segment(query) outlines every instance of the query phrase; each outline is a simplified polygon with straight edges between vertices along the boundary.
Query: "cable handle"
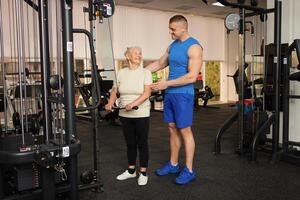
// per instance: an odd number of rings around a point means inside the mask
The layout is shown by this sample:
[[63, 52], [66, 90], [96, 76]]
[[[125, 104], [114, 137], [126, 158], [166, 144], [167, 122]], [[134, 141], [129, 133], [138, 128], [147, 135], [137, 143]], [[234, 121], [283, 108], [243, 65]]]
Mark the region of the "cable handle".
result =
[[[115, 110], [119, 110], [126, 109], [126, 107], [114, 107], [111, 109]], [[131, 109], [136, 110], [140, 109], [139, 108], [138, 106], [135, 106]]]

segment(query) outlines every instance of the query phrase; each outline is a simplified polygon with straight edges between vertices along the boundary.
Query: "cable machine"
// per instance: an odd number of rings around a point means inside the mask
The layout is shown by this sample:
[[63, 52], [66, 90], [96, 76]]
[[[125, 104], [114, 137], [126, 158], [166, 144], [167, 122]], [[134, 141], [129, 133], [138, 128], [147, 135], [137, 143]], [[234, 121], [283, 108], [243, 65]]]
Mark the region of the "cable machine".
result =
[[233, 16], [228, 24], [233, 30], [238, 28], [239, 34], [239, 52], [238, 75], [238, 93], [239, 97], [238, 106], [238, 111], [227, 120], [219, 129], [215, 139], [214, 153], [220, 154], [221, 150], [221, 138], [225, 131], [236, 121], [238, 122], [239, 146], [239, 151], [242, 155], [246, 152], [244, 147], [245, 141], [244, 137], [245, 133], [244, 115], [245, 111], [244, 103], [245, 97], [244, 85], [245, 81], [245, 75], [244, 70], [246, 65], [245, 58], [246, 53], [245, 52], [245, 28], [246, 18], [255, 16], [259, 16], [264, 22], [268, 14], [274, 13], [274, 35], [275, 55], [274, 64], [276, 64], [274, 81], [272, 87], [274, 91], [274, 104], [271, 115], [268, 118], [255, 132], [251, 146], [251, 160], [256, 161], [256, 149], [260, 137], [264, 134], [265, 130], [272, 126], [272, 158], [274, 161], [278, 159], [279, 145], [279, 122], [280, 80], [280, 72], [282, 63], [281, 50], [281, 12], [282, 2], [275, 0], [275, 8], [267, 9], [257, 7], [257, 1], [251, 0], [251, 5], [244, 5], [245, 1], [238, 0], [237, 3], [232, 3], [225, 0], [218, 0], [218, 2], [228, 7], [239, 9], [239, 14]]
[[[1, 126], [0, 149], [0, 199], [36, 199], [53, 200], [60, 194], [66, 194], [69, 200], [78, 200], [78, 189], [100, 188], [97, 159], [98, 155], [97, 143], [97, 134], [99, 130], [96, 110], [100, 103], [100, 90], [99, 79], [92, 34], [88, 31], [83, 29], [74, 29], [72, 20], [73, 10], [73, 0], [56, 1], [56, 23], [61, 22], [61, 29], [57, 24], [57, 67], [56, 74], [50, 75], [53, 64], [50, 48], [52, 40], [49, 36], [49, 26], [54, 22], [49, 20], [51, 16], [49, 12], [50, 0], [26, 0], [22, 1], [0, 0], [0, 43], [3, 95], [4, 127]], [[93, 99], [92, 104], [85, 107], [75, 108], [74, 96], [74, 60], [73, 37], [75, 33], [85, 34], [89, 40], [92, 63], [92, 91]], [[75, 111], [89, 110], [94, 113], [94, 146], [97, 150], [94, 156], [94, 168], [92, 179], [87, 185], [78, 185], [78, 161], [77, 157], [81, 150], [81, 145], [75, 129]], [[30, 59], [29, 22], [29, 15], [27, 11], [27, 39], [25, 36], [23, 11], [25, 6], [29, 6], [37, 15], [33, 14], [33, 33], [35, 33], [35, 15], [38, 19], [39, 35], [39, 49], [34, 48], [35, 52], [40, 52], [40, 59], [36, 60], [40, 71], [31, 72], [26, 66], [31, 63], [24, 58], [27, 54]], [[16, 32], [11, 34], [10, 39], [15, 45], [10, 45], [11, 53], [11, 62], [17, 61], [13, 72], [7, 72], [9, 62], [5, 61], [4, 37], [5, 33], [3, 17], [4, 10], [3, 1], [9, 8], [9, 20], [14, 22], [9, 24]], [[111, 17], [114, 13], [114, 0], [94, 0], [89, 2], [90, 15], [93, 20]], [[7, 97], [13, 92], [20, 102], [14, 102], [14, 107], [18, 106], [18, 113], [13, 110], [12, 119], [8, 119], [9, 102]], [[40, 97], [39, 106], [34, 113], [28, 105], [28, 97]], [[30, 75], [39, 77], [32, 86], [27, 82]], [[13, 76], [12, 90], [8, 90], [8, 76]], [[62, 55], [63, 63], [61, 68], [60, 46], [62, 46]], [[10, 121], [15, 126], [9, 127]], [[26, 51], [26, 44], [29, 52]], [[35, 41], [33, 46], [37, 46]]]

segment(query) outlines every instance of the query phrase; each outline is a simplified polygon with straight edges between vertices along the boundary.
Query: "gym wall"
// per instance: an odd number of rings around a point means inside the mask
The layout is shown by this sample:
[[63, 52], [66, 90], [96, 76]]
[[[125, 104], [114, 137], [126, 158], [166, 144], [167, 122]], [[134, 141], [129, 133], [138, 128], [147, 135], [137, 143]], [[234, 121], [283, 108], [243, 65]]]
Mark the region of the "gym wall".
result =
[[[117, 6], [115, 14], [113, 18], [113, 40], [116, 59], [124, 59], [124, 51], [126, 47], [135, 45], [142, 46], [144, 59], [156, 59], [163, 54], [172, 40], [171, 39], [169, 34], [168, 25], [169, 18], [179, 13], [166, 12], [154, 10], [136, 8], [121, 6]], [[224, 29], [223, 20], [215, 18], [197, 16], [185, 15], [189, 22], [189, 33], [200, 41], [204, 48], [204, 60], [209, 60], [224, 61], [224, 50], [225, 46], [224, 39]]]

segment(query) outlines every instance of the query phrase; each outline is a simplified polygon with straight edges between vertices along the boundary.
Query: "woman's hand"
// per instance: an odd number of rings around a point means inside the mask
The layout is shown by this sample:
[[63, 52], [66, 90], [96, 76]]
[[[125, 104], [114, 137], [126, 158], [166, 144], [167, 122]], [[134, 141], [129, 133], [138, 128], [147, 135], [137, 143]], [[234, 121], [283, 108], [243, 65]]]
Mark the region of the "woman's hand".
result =
[[105, 110], [108, 111], [112, 112], [113, 110], [113, 105], [109, 103], [105, 105]]
[[126, 111], [131, 111], [133, 108], [134, 107], [136, 106], [132, 103], [128, 104], [125, 106]]

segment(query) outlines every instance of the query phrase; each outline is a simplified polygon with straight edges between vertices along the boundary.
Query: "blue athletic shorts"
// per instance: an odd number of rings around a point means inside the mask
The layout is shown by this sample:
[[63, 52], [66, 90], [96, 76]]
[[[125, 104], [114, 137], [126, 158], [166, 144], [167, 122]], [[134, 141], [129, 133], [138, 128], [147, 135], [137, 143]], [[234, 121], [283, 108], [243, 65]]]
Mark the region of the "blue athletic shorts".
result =
[[169, 123], [175, 123], [177, 128], [184, 128], [188, 127], [192, 125], [193, 117], [194, 99], [194, 95], [190, 94], [182, 93], [166, 93], [164, 97], [164, 122]]

